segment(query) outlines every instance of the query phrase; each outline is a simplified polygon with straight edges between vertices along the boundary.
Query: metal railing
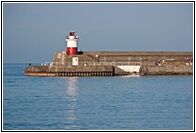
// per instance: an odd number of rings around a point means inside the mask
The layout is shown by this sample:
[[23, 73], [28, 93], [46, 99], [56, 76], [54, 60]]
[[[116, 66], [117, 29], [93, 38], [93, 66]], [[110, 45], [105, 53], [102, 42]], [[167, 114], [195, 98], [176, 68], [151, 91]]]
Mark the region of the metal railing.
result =
[[[75, 66], [122, 66], [129, 65], [134, 65], [138, 66], [142, 65], [142, 62], [78, 62], [78, 65]], [[73, 66], [75, 65], [72, 65], [72, 62], [51, 62], [51, 65], [60, 66]]]

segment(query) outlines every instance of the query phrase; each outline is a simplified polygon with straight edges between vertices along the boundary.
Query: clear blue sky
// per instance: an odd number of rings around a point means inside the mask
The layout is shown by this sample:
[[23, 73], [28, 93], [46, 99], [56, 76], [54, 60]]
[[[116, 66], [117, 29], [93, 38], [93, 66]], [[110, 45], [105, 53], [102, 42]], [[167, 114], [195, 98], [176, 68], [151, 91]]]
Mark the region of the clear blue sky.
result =
[[3, 55], [4, 63], [21, 63], [26, 62], [30, 59], [34, 62], [38, 62], [53, 61], [55, 51], [65, 51], [66, 47], [65, 36], [73, 29], [80, 38], [78, 49], [82, 49], [84, 51], [193, 51], [193, 3], [134, 3], [128, 2], [130, 3], [3, 3]]

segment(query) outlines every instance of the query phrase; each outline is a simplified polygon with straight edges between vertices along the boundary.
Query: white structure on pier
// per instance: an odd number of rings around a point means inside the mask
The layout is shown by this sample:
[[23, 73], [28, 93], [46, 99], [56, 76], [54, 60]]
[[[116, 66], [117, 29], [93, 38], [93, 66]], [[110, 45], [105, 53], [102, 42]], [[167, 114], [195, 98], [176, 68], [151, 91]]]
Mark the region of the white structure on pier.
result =
[[67, 41], [67, 55], [76, 55], [78, 50], [76, 49], [78, 48], [77, 43], [79, 39], [79, 37], [75, 35], [75, 31], [70, 31], [69, 34], [70, 35], [66, 37], [65, 41]]

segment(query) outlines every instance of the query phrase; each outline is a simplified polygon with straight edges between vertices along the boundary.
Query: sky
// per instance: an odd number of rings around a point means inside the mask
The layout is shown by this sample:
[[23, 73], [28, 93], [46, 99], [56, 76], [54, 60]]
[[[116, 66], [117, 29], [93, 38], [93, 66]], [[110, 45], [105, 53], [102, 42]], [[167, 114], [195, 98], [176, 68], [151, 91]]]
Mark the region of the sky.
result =
[[39, 63], [48, 61], [53, 62], [55, 51], [66, 51], [66, 45], [65, 38], [68, 34], [69, 31], [76, 31], [76, 33], [80, 38], [78, 45], [78, 50], [87, 51], [193, 51], [193, 3], [152, 3], [148, 2], [144, 3], [140, 2], [134, 3], [135, 2], [119, 3], [83, 3], [38, 3], [23, 3], [17, 2], [13, 3], [3, 3], [3, 17], [3, 63], [24, 63], [29, 61]]

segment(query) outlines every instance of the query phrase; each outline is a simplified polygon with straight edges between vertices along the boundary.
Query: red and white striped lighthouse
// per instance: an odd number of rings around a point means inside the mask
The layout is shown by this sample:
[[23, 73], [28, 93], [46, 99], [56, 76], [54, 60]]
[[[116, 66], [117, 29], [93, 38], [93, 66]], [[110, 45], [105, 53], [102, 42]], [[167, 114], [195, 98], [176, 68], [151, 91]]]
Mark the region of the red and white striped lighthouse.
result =
[[79, 39], [79, 37], [75, 35], [75, 32], [74, 31], [70, 31], [69, 33], [69, 37], [68, 35], [65, 40], [67, 41], [67, 55], [76, 55], [77, 53], [77, 43]]

